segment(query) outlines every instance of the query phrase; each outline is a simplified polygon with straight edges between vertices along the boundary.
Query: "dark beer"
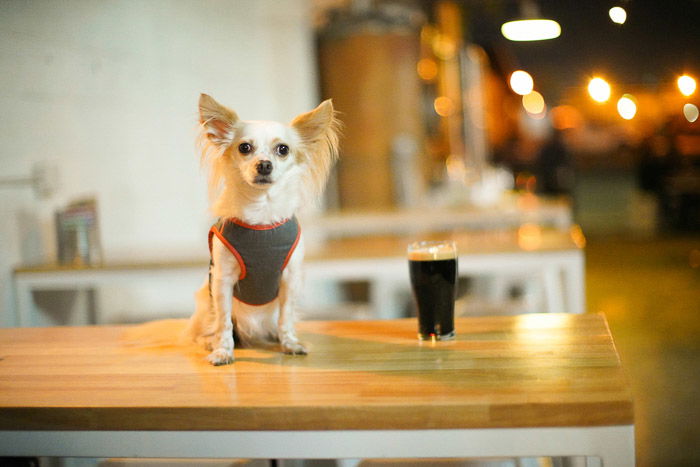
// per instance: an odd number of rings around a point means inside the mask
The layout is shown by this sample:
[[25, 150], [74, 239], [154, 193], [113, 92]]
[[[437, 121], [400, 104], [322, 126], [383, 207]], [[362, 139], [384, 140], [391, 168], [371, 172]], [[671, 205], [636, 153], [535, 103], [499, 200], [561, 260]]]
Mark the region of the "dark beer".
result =
[[411, 245], [408, 253], [410, 276], [412, 287], [418, 310], [419, 336], [420, 340], [447, 340], [454, 338], [454, 310], [457, 276], [457, 265], [456, 250], [451, 242], [437, 244], [424, 242]]

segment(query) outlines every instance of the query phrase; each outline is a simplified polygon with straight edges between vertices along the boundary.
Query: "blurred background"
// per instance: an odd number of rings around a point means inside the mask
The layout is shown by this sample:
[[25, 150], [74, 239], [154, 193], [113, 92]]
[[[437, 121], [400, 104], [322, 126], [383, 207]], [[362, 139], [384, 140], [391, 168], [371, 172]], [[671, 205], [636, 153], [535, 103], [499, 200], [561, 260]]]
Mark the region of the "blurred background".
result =
[[[636, 403], [638, 464], [649, 465], [700, 465], [700, 297], [700, 127], [698, 121], [700, 65], [700, 1], [590, 0], [586, 2], [545, 0], [288, 0], [0, 1], [0, 119], [0, 311], [0, 326], [19, 326], [17, 276], [52, 273], [73, 268], [90, 274], [90, 267], [147, 263], [161, 271], [171, 264], [192, 263], [197, 274], [140, 276], [137, 282], [111, 284], [85, 294], [53, 285], [30, 292], [39, 324], [123, 323], [189, 315], [194, 306], [193, 293], [206, 272], [206, 233], [213, 220], [208, 211], [206, 176], [194, 149], [199, 92], [207, 92], [245, 118], [287, 121], [331, 97], [345, 125], [340, 157], [320, 209], [308, 212], [308, 232], [315, 239], [375, 233], [390, 234], [433, 213], [439, 223], [468, 212], [471, 231], [514, 231], [518, 249], [537, 249], [544, 228], [573, 233], [577, 247], [585, 252], [585, 311], [605, 312], [632, 382]], [[366, 284], [351, 283], [330, 291], [310, 290], [331, 304], [369, 295]], [[466, 281], [469, 314], [508, 308], [475, 297], [484, 284]], [[536, 24], [534, 41], [508, 30], [503, 23], [535, 18], [551, 22]], [[529, 288], [508, 282], [506, 300], [528, 298]], [[519, 311], [541, 311], [543, 300], [526, 301]], [[376, 218], [398, 219], [380, 232]], [[367, 309], [349, 317], [372, 317]]]

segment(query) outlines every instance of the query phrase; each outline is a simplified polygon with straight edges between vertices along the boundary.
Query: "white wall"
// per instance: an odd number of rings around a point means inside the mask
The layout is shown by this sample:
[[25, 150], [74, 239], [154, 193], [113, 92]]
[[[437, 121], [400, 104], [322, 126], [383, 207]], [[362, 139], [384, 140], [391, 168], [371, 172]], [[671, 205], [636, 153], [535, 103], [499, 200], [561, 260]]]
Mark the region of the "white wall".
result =
[[[205, 175], [200, 169], [194, 147], [198, 95], [204, 91], [234, 108], [243, 118], [288, 120], [318, 103], [312, 33], [306, 0], [115, 0], [1, 1], [0, 28], [0, 178], [28, 175], [34, 163], [49, 160], [59, 167], [60, 189], [48, 200], [39, 200], [30, 189], [0, 188], [0, 325], [12, 325], [11, 266], [22, 262], [55, 259], [53, 210], [78, 196], [93, 195], [99, 200], [102, 249], [107, 260], [188, 258], [207, 255], [205, 236], [210, 220], [207, 210]], [[189, 307], [192, 290], [169, 291], [170, 302], [160, 303], [145, 286], [141, 292], [104, 292], [100, 306], [119, 314], [137, 308]]]

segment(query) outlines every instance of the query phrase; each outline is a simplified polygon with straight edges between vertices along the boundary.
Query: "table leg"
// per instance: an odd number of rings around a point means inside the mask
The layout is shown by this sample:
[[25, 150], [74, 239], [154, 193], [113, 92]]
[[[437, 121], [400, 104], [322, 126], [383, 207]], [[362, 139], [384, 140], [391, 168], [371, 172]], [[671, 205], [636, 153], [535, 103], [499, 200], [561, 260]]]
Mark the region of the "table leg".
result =
[[629, 431], [625, 436], [621, 436], [602, 446], [599, 457], [603, 467], [627, 466], [631, 467], [635, 465], [634, 427], [629, 427]]
[[595, 457], [590, 457], [579, 456], [575, 457], [552, 457], [552, 467], [600, 467], [600, 460]]
[[497, 304], [501, 304], [505, 303], [509, 295], [509, 286], [511, 285], [512, 279], [501, 274], [493, 274], [491, 275], [485, 275], [473, 276], [472, 281], [475, 294], [486, 298], [490, 303]]
[[97, 301], [97, 293], [96, 289], [91, 287], [91, 288], [84, 289], [83, 293], [85, 294], [86, 319], [88, 324], [93, 325], [101, 324], [101, 317], [98, 312]]
[[583, 252], [578, 252], [574, 255], [571, 255], [563, 265], [564, 296], [566, 297], [567, 312], [579, 314], [585, 313], [586, 309], [585, 298], [585, 261]]
[[376, 278], [370, 282], [370, 302], [378, 319], [395, 319], [403, 317], [401, 302], [399, 298], [399, 292], [402, 286], [395, 280], [382, 277], [383, 278]]
[[563, 297], [564, 293], [560, 268], [554, 265], [550, 265], [545, 267], [542, 273], [545, 304], [545, 308], [548, 313], [572, 312], [572, 310], [565, 306]]
[[35, 310], [35, 306], [33, 298], [32, 289], [29, 285], [23, 284], [15, 279], [14, 283], [15, 307], [15, 325], [21, 327], [26, 327], [31, 326], [34, 321]]

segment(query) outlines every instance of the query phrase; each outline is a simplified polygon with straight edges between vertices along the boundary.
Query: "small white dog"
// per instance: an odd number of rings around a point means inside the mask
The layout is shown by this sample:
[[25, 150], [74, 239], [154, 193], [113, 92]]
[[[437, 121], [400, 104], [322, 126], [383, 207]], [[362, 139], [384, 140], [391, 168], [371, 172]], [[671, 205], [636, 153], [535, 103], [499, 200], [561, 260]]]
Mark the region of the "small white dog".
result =
[[299, 207], [316, 199], [323, 190], [331, 167], [337, 156], [339, 122], [330, 100], [325, 101], [312, 111], [297, 116], [289, 125], [268, 121], [243, 121], [231, 110], [221, 105], [208, 95], [201, 94], [199, 104], [201, 129], [199, 141], [203, 163], [210, 165], [209, 187], [213, 214], [220, 219], [209, 231], [211, 259], [208, 279], [196, 294], [196, 310], [190, 320], [188, 329], [191, 337], [211, 351], [207, 358], [214, 365], [228, 364], [234, 360], [234, 336], [244, 344], [276, 341], [287, 354], [306, 354], [307, 350], [297, 337], [295, 327], [295, 296], [301, 289], [301, 268], [304, 252], [301, 234], [295, 215]]

